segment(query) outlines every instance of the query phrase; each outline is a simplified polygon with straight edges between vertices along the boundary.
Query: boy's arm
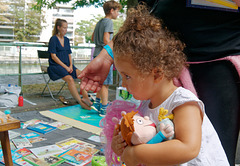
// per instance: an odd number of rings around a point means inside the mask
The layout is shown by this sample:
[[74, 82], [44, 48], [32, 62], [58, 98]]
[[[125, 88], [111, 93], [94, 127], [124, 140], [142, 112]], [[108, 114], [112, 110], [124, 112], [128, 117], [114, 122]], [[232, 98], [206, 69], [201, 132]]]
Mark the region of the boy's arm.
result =
[[110, 41], [110, 32], [104, 32], [103, 41], [106, 46]]
[[201, 112], [198, 106], [196, 106], [196, 103], [190, 103], [190, 102], [175, 108], [174, 113], [174, 119], [176, 139], [166, 141], [161, 143], [155, 144], [142, 144], [135, 146], [127, 146], [122, 154], [121, 159], [129, 166], [134, 166], [138, 164], [153, 165], [173, 165], [177, 164], [184, 163], [196, 157], [199, 153], [201, 145], [201, 135], [202, 135], [201, 131], [202, 119]]

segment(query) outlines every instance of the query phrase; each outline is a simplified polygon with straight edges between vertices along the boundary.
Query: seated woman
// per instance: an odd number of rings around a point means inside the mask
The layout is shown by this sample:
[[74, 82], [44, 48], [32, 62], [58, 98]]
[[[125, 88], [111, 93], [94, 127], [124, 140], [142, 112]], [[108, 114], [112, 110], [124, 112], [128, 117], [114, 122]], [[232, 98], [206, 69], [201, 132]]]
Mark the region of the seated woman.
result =
[[52, 35], [49, 42], [48, 51], [51, 55], [49, 58], [49, 62], [48, 73], [50, 78], [54, 81], [61, 78], [68, 84], [68, 88], [71, 94], [83, 108], [90, 110], [91, 101], [89, 100], [87, 92], [84, 89], [82, 92], [83, 99], [82, 100], [79, 94], [74, 81], [81, 72], [79, 69], [78, 69], [72, 64], [71, 51], [69, 40], [65, 35], [67, 31], [68, 25], [67, 21], [59, 18], [55, 21], [55, 24]]

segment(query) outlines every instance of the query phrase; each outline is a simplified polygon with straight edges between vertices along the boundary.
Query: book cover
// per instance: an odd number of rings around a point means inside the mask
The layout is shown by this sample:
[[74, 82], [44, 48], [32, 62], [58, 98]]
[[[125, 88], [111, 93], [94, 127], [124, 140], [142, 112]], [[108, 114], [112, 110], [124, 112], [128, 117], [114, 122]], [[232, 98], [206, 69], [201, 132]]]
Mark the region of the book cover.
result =
[[56, 145], [49, 145], [47, 146], [39, 147], [30, 149], [30, 150], [36, 157], [41, 158], [48, 156], [54, 155], [57, 154], [63, 153], [64, 151], [63, 149]]
[[9, 135], [9, 139], [12, 139], [17, 137], [21, 135], [19, 132], [14, 132], [16, 131], [9, 130], [8, 133]]
[[69, 150], [59, 155], [59, 157], [63, 158], [70, 162], [74, 163], [80, 166], [82, 166], [90, 162], [92, 158], [92, 155], [79, 151], [75, 149], [70, 149], [72, 150]]
[[[13, 150], [11, 150], [12, 158], [13, 161], [17, 159], [22, 157], [22, 155], [18, 153], [17, 153]], [[0, 149], [0, 162], [4, 164], [5, 164], [4, 160], [3, 153], [2, 149]]]
[[53, 126], [46, 124], [40, 123], [32, 126], [28, 126], [27, 129], [31, 130], [44, 134], [48, 133], [56, 129], [57, 129], [57, 127], [53, 127]]
[[18, 159], [14, 160], [13, 163], [14, 163], [21, 166], [34, 166], [21, 158]]
[[54, 155], [52, 156], [47, 156], [43, 158], [38, 158], [32, 154], [29, 155], [22, 158], [22, 159], [33, 165], [38, 166], [55, 166], [60, 164], [64, 162], [66, 160], [64, 159]]
[[23, 137], [24, 139], [24, 137], [28, 139], [40, 136], [40, 135], [34, 132], [30, 132], [32, 133], [29, 133], [21, 135], [21, 137]]
[[44, 137], [32, 137], [34, 138], [30, 138], [28, 139], [30, 143], [34, 143], [46, 140], [48, 140]]
[[50, 123], [49, 125], [56, 127], [61, 130], [64, 130], [72, 127], [72, 126], [59, 121], [55, 121], [57, 122]]
[[56, 141], [56, 145], [58, 145], [60, 147], [64, 147], [68, 146], [72, 144], [87, 145], [94, 147], [95, 147], [95, 145], [82, 141], [77, 139], [73, 137], [67, 139], [57, 142]]
[[27, 138], [16, 138], [12, 139], [13, 144], [18, 148], [28, 147], [32, 147], [32, 145]]
[[24, 122], [21, 123], [21, 128], [24, 129], [28, 127], [30, 125], [34, 125], [39, 123], [42, 122], [41, 120], [37, 119], [31, 119], [31, 120]]
[[187, 0], [187, 5], [185, 6], [190, 7], [201, 8], [215, 10], [220, 10], [234, 12], [239, 12], [239, 8], [236, 4], [236, 3], [231, 0]]
[[23, 157], [24, 156], [31, 154], [31, 151], [25, 148], [21, 148], [16, 150], [15, 149], [15, 153], [17, 153]]

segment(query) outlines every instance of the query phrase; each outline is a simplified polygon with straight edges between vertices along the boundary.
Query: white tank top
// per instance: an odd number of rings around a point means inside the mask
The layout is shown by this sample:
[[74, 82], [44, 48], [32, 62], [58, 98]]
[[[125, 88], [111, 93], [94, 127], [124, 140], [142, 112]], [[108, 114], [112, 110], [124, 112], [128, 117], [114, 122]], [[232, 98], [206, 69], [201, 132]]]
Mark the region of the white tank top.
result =
[[187, 102], [197, 102], [203, 114], [202, 133], [202, 137], [201, 148], [199, 153], [197, 157], [187, 162], [188, 163], [181, 164], [181, 166], [229, 166], [229, 164], [224, 150], [222, 146], [218, 136], [213, 126], [205, 113], [204, 105], [202, 101], [200, 100], [190, 91], [181, 87], [179, 87], [160, 105], [157, 108], [151, 109], [149, 107], [150, 100], [144, 101], [143, 101], [141, 106], [140, 111], [144, 116], [149, 116], [152, 121], [157, 125], [158, 121], [159, 110], [162, 106], [164, 109], [168, 109], [168, 114], [172, 114], [172, 111], [177, 107]]

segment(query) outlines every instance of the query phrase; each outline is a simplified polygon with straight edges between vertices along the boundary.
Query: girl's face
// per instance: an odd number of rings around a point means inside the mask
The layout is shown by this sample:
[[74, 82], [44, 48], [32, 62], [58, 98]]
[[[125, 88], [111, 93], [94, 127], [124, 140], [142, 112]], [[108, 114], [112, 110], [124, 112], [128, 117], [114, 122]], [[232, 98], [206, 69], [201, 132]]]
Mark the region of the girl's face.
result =
[[65, 35], [67, 32], [68, 24], [66, 22], [62, 22], [62, 26], [58, 26], [57, 29], [58, 27], [58, 33], [59, 31], [60, 35], [65, 36]]
[[124, 58], [126, 57], [122, 58], [116, 58], [114, 59], [114, 63], [118, 71], [122, 77], [122, 86], [127, 88], [128, 92], [133, 95], [134, 98], [138, 100], [147, 100], [153, 97], [154, 93], [154, 77], [152, 73], [151, 73], [148, 75], [144, 75], [138, 71], [136, 67], [132, 64], [130, 58]]

